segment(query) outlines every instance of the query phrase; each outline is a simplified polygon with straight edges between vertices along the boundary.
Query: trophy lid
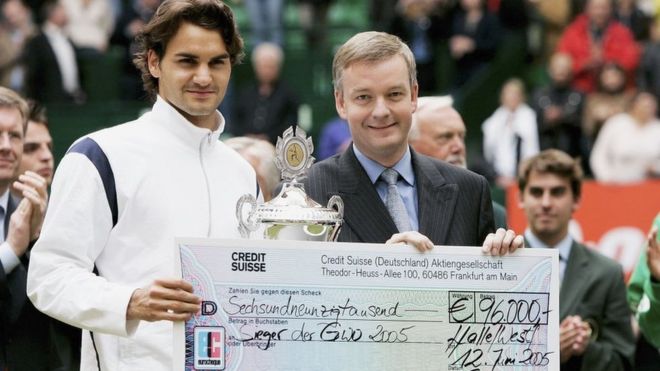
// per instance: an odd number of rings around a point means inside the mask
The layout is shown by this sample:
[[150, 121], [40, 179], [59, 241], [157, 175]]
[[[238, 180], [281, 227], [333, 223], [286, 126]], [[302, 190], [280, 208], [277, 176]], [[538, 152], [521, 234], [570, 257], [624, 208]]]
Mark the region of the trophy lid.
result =
[[296, 125], [286, 129], [281, 137], [277, 138], [276, 149], [275, 163], [277, 167], [281, 172], [281, 177], [285, 182], [289, 182], [303, 176], [306, 171], [313, 163], [315, 159], [312, 155], [313, 149], [313, 143], [311, 137], [307, 137], [305, 131]]

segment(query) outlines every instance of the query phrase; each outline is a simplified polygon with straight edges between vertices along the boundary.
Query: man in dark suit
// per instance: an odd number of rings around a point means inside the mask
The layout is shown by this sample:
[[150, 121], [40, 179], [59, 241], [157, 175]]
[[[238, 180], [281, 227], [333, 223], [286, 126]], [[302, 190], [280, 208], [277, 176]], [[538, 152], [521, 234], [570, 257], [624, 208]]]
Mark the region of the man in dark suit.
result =
[[26, 96], [45, 104], [55, 102], [82, 102], [84, 98], [81, 88], [78, 64], [74, 47], [64, 32], [64, 28], [68, 21], [64, 8], [58, 1], [52, 0], [43, 5], [44, 22], [38, 34], [26, 44], [24, 56], [24, 64], [26, 68], [25, 85], [25, 92]]
[[406, 242], [423, 251], [437, 245], [483, 245], [485, 251], [495, 254], [503, 254], [522, 246], [523, 238], [501, 228], [494, 234], [491, 200], [488, 185], [485, 178], [460, 168], [416, 153], [408, 147], [408, 135], [418, 95], [414, 58], [409, 48], [398, 37], [380, 32], [365, 32], [355, 35], [339, 48], [334, 58], [333, 69], [336, 108], [339, 116], [349, 122], [353, 143], [344, 153], [318, 163], [310, 169], [305, 185], [308, 194], [319, 203], [325, 204], [332, 195], [340, 195], [344, 202], [344, 222], [338, 241], [382, 243]]
[[[33, 172], [27, 172], [16, 179], [23, 150], [23, 141], [28, 118], [28, 107], [26, 102], [11, 90], [0, 87], [0, 218], [3, 229], [1, 236], [3, 241], [0, 245], [0, 369], [9, 371], [32, 370], [52, 370], [48, 366], [50, 360], [48, 332], [49, 318], [36, 310], [27, 298], [26, 291], [27, 268], [30, 242], [36, 239], [39, 234], [46, 205], [46, 179]], [[14, 187], [22, 197], [20, 200], [11, 196], [10, 186]]]
[[559, 267], [561, 283], [560, 296], [560, 350], [561, 370], [631, 370], [634, 350], [634, 343], [631, 325], [631, 316], [626, 299], [626, 291], [621, 265], [575, 241], [569, 233], [569, 225], [573, 212], [578, 208], [581, 194], [582, 171], [578, 162], [565, 153], [558, 150], [546, 150], [522, 163], [519, 172], [520, 207], [524, 209], [529, 226], [525, 233], [527, 244], [533, 248], [558, 248], [560, 259]]

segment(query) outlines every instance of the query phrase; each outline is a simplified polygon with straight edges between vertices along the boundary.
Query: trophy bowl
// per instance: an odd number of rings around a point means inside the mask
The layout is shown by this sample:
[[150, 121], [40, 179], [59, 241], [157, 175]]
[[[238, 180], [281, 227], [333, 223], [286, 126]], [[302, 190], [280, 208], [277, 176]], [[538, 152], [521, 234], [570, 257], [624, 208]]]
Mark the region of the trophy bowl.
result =
[[344, 207], [343, 202], [339, 196], [331, 196], [326, 208], [312, 200], [305, 192], [302, 183], [297, 182], [296, 178], [300, 177], [310, 167], [314, 160], [311, 154], [314, 148], [310, 137], [306, 137], [304, 130], [294, 126], [287, 129], [277, 141], [275, 163], [280, 170], [285, 181], [281, 190], [277, 196], [268, 202], [259, 204], [253, 195], [249, 194], [243, 195], [237, 203], [236, 213], [239, 224], [239, 230], [243, 238], [259, 238], [277, 240], [336, 241], [342, 224]]
[[[251, 233], [261, 229], [264, 239], [283, 240], [336, 241], [342, 223], [343, 211], [343, 202], [338, 196], [334, 196], [330, 199], [327, 207], [323, 207], [305, 194], [302, 184], [294, 182], [292, 183], [285, 183], [280, 193], [269, 202], [258, 205], [256, 201], [252, 195], [243, 195], [237, 205], [237, 215], [239, 219], [239, 229], [244, 238], [249, 238]], [[247, 206], [251, 208], [246, 211]]]

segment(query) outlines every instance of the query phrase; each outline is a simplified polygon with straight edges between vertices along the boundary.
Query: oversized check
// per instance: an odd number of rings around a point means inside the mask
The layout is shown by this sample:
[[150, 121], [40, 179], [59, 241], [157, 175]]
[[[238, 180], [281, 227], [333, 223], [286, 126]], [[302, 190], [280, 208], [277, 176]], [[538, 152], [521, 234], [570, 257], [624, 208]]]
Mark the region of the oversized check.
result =
[[177, 253], [182, 277], [194, 286], [195, 293], [203, 298], [202, 311], [186, 323], [175, 326], [174, 370], [284, 370], [288, 371], [355, 370], [559, 370], [558, 254], [550, 249], [524, 249], [504, 257], [485, 256], [475, 247], [436, 247], [429, 253], [420, 253], [410, 246], [373, 244], [235, 240], [189, 240], [177, 240]]

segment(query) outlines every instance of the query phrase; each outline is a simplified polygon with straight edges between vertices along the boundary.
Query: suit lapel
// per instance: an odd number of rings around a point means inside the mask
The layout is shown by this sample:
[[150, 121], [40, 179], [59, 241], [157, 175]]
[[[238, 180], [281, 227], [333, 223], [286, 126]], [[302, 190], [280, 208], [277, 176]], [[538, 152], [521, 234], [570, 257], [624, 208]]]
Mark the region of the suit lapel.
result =
[[12, 214], [16, 208], [18, 203], [18, 200], [17, 200], [13, 197], [11, 193], [9, 193], [7, 208], [4, 219], [4, 234], [3, 239], [6, 240], [8, 232], [9, 226], [9, 221]]
[[446, 242], [451, 220], [457, 200], [458, 189], [456, 184], [448, 184], [434, 163], [428, 158], [418, 155], [413, 151], [412, 153], [417, 185], [418, 207], [419, 232], [427, 236], [436, 244], [441, 244]]
[[368, 176], [356, 158], [351, 145], [347, 150], [339, 158], [339, 166], [338, 193], [344, 202], [345, 208], [344, 222], [349, 226], [362, 242], [368, 242], [383, 243], [398, 231], [385, 206]]
[[591, 273], [589, 266], [589, 260], [584, 250], [586, 248], [574, 242], [573, 243], [561, 285], [560, 296], [560, 319], [575, 311], [575, 307], [579, 304], [579, 301], [585, 288], [585, 283], [590, 281], [588, 278]]

